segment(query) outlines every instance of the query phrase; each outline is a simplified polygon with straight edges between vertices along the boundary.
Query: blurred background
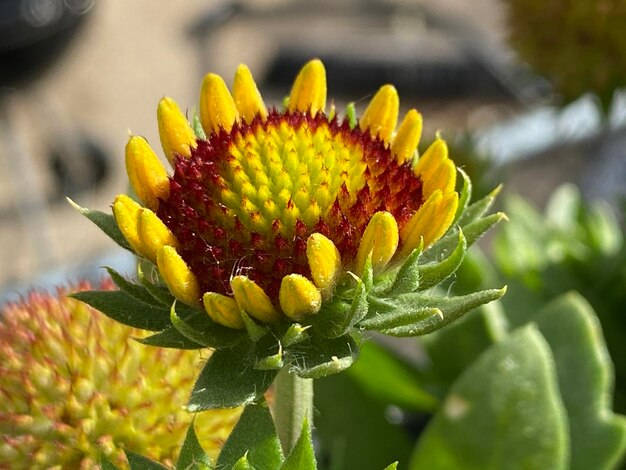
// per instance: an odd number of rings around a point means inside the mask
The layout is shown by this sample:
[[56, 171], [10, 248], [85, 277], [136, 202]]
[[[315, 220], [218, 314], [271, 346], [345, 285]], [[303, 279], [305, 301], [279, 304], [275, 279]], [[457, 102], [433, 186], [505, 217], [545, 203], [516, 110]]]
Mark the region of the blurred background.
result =
[[[0, 303], [15, 300], [34, 288], [47, 288], [81, 278], [101, 279], [104, 264], [132, 274], [134, 261], [67, 204], [66, 195], [85, 207], [108, 211], [114, 195], [127, 190], [123, 154], [129, 131], [142, 135], [157, 149], [156, 105], [164, 93], [176, 99], [183, 109], [193, 110], [202, 78], [207, 71], [218, 72], [230, 83], [238, 63], [248, 63], [268, 104], [280, 105], [300, 67], [312, 57], [321, 57], [327, 68], [329, 96], [340, 107], [353, 100], [360, 112], [380, 85], [391, 82], [399, 89], [402, 109], [417, 108], [424, 116], [424, 148], [440, 129], [450, 146], [453, 160], [473, 177], [475, 200], [504, 181], [504, 206], [511, 220], [481, 247], [491, 258], [474, 255], [453, 282], [455, 292], [509, 284], [509, 294], [503, 299], [508, 324], [513, 327], [529, 321], [528, 311], [573, 288], [585, 295], [600, 317], [617, 373], [616, 411], [626, 412], [626, 320], [623, 315], [626, 292], [626, 254], [623, 241], [623, 218], [626, 195], [626, 6], [625, 0], [376, 0], [314, 1], [260, 0], [240, 1], [188, 0], [184, 2], [69, 0], [0, 0]], [[384, 350], [363, 348], [362, 359], [342, 378], [325, 379], [316, 390], [316, 406], [341, 403], [342, 415], [320, 414], [317, 437], [335, 468], [357, 455], [365, 468], [380, 468], [394, 458], [406, 459], [433, 406], [420, 392], [441, 398], [459, 373], [495, 336], [480, 344], [460, 347], [464, 360], [440, 356], [456, 333], [451, 329], [415, 351], [414, 339], [390, 355]], [[407, 394], [383, 392], [367, 370], [388, 367], [397, 372], [390, 380]], [[363, 406], [370, 411], [364, 423]]]

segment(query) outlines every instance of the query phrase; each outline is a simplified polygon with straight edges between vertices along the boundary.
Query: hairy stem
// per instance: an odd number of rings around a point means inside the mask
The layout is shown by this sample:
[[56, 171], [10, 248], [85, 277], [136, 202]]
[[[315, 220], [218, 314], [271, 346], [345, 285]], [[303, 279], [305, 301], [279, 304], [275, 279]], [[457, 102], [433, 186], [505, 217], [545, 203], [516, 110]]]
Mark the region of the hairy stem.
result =
[[287, 454], [295, 444], [300, 435], [304, 419], [306, 418], [310, 426], [312, 426], [313, 395], [313, 380], [300, 378], [294, 373], [289, 372], [288, 367], [284, 367], [277, 376], [274, 383], [274, 404], [273, 408], [275, 425], [285, 454]]

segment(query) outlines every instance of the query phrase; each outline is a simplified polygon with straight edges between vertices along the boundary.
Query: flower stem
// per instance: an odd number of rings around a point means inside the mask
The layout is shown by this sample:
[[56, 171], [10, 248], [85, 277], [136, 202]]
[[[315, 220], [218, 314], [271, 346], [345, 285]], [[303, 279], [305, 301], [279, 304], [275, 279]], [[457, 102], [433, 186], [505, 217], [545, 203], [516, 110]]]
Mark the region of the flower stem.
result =
[[273, 408], [275, 425], [284, 451], [287, 454], [296, 443], [300, 435], [304, 419], [306, 418], [312, 427], [313, 394], [313, 380], [300, 378], [297, 374], [289, 372], [288, 367], [284, 367], [277, 376], [274, 383], [274, 404]]

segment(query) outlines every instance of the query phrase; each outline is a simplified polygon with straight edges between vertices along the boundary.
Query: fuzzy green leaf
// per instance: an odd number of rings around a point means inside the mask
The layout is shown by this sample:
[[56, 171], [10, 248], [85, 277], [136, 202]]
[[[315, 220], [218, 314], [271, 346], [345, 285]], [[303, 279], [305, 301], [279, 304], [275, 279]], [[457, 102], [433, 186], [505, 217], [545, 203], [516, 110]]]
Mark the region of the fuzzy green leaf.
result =
[[517, 331], [485, 352], [453, 385], [441, 409], [430, 423], [420, 440], [411, 463], [410, 469], [423, 469], [494, 470], [519, 468], [560, 470], [568, 467], [568, 439], [566, 414], [558, 392], [557, 377], [550, 348], [535, 326], [529, 326]]
[[483, 198], [469, 205], [458, 220], [458, 225], [464, 227], [480, 218], [491, 208], [503, 186], [499, 185]]
[[351, 300], [350, 304], [343, 300], [336, 293], [334, 301], [324, 303], [321, 309], [316, 315], [312, 316], [308, 320], [315, 331], [316, 335], [328, 338], [337, 338], [349, 332], [355, 324], [359, 321], [366, 315], [368, 311], [367, 290], [365, 284], [361, 279], [357, 279], [356, 287], [350, 292]]
[[137, 328], [153, 331], [160, 331], [165, 329], [170, 326], [169, 311], [165, 308], [139, 301], [123, 291], [85, 291], [71, 294], [71, 297], [86, 303], [113, 319], [123, 324]]
[[100, 465], [101, 463], [102, 470], [119, 470], [119, 468], [112, 463], [104, 454], [102, 454], [100, 460]]
[[253, 368], [256, 358], [252, 346], [248, 341], [227, 349], [217, 349], [208, 360], [194, 386], [188, 405], [188, 409], [193, 412], [210, 409], [231, 408], [251, 403], [261, 398], [273, 381], [277, 373], [277, 370], [257, 370]]
[[396, 470], [398, 465], [398, 461], [394, 462], [385, 468], [384, 470]]
[[185, 440], [181, 449], [180, 454], [175, 467], [176, 470], [211, 470], [211, 460], [210, 458], [201, 447], [194, 430], [194, 420], [188, 427]]
[[168, 307], [171, 306], [175, 299], [168, 290], [166, 286], [157, 284], [148, 279], [142, 268], [142, 263], [138, 263], [137, 268], [138, 280], [146, 289], [155, 300], [164, 305]]
[[471, 198], [473, 188], [470, 178], [465, 171], [458, 167], [457, 170], [461, 175], [463, 179], [463, 183], [455, 216], [453, 220], [452, 226], [456, 225], [461, 216], [467, 209]]
[[293, 357], [291, 370], [299, 376], [303, 378], [319, 378], [340, 372], [348, 368], [356, 359], [358, 352], [358, 347], [349, 334], [344, 336], [332, 339], [327, 339], [319, 337], [312, 337], [310, 341], [301, 343], [293, 347], [292, 352]]
[[402, 294], [415, 292], [419, 286], [420, 275], [419, 268], [419, 262], [423, 247], [423, 239], [419, 247], [413, 250], [409, 256], [406, 259], [398, 271], [388, 294], [389, 297], [393, 297]]
[[315, 457], [310, 426], [307, 419], [305, 418], [300, 435], [297, 441], [286, 460], [280, 468], [280, 470], [317, 470], [317, 462]]
[[419, 272], [420, 276], [419, 285], [419, 290], [424, 290], [434, 286], [444, 281], [458, 269], [464, 258], [467, 250], [467, 242], [462, 230], [458, 231], [458, 241], [457, 245], [451, 255], [439, 262], [434, 262], [419, 266]]
[[255, 469], [250, 463], [248, 459], [246, 455], [248, 454], [244, 455], [232, 466], [230, 470], [255, 470]]
[[309, 337], [308, 333], [305, 332], [308, 328], [296, 323], [292, 323], [289, 327], [286, 332], [281, 339], [281, 344], [285, 347], [289, 347], [307, 340]]
[[284, 459], [281, 446], [267, 403], [263, 400], [256, 404], [251, 404], [246, 407], [234, 429], [222, 449], [217, 462], [217, 468], [229, 468], [237, 463], [246, 454], [249, 464], [259, 469], [268, 470], [279, 469]]
[[72, 206], [75, 209], [101, 229], [101, 230], [121, 247], [134, 253], [133, 249], [130, 246], [121, 232], [113, 215], [109, 214], [103, 212], [82, 207], [69, 198], [67, 198], [68, 201]]
[[422, 306], [424, 296], [417, 294], [406, 294], [393, 299], [371, 299], [370, 304], [370, 316], [359, 323], [357, 327], [367, 330], [379, 330], [388, 329], [421, 321], [434, 315], [441, 316], [441, 311], [435, 307]]
[[245, 328], [249, 337], [253, 342], [257, 342], [267, 334], [270, 330], [265, 326], [257, 323], [249, 316], [245, 310], [241, 309], [240, 313], [245, 326]]
[[571, 444], [571, 461], [570, 466], [571, 470], [604, 469], [615, 468], [626, 449], [626, 417], [613, 414], [610, 407], [613, 384], [613, 375], [610, 359], [606, 350], [597, 318], [588, 303], [578, 294], [571, 293], [562, 296], [548, 305], [538, 313], [535, 319], [540, 331], [548, 341], [555, 359], [562, 398], [568, 413]]
[[203, 346], [219, 349], [220, 348], [228, 347], [243, 339], [245, 335], [242, 331], [231, 329], [212, 321], [208, 315], [204, 312], [196, 312], [184, 319], [176, 313], [177, 304], [173, 302], [170, 312], [170, 319], [173, 326], [182, 336]]
[[164, 466], [146, 457], [128, 450], [124, 450], [126, 456], [128, 460], [130, 470], [169, 470]]

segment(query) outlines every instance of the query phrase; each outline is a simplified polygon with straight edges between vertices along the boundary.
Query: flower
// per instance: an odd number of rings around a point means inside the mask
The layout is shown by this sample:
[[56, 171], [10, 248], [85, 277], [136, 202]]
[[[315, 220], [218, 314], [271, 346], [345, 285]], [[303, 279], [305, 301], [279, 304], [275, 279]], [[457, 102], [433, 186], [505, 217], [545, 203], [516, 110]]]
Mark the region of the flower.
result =
[[[189, 387], [195, 379], [198, 356], [195, 352], [144, 347], [131, 339], [141, 332], [115, 322], [94, 309], [66, 296], [70, 289], [59, 289], [56, 296], [34, 292], [23, 302], [8, 305], [2, 312], [0, 325], [0, 468], [23, 469], [51, 468], [68, 469], [89, 469], [98, 467], [101, 451], [118, 464], [123, 462], [122, 446], [141, 452], [164, 463], [171, 463], [177, 454], [193, 415], [184, 409]], [[195, 425], [202, 445], [209, 454], [215, 456], [238, 418], [239, 409], [200, 414], [195, 418]], [[90, 284], [82, 282], [73, 290], [84, 291], [90, 289]], [[111, 290], [110, 281], [102, 286]]]
[[351, 115], [340, 120], [333, 106], [327, 108], [325, 68], [318, 59], [302, 67], [283, 110], [267, 109], [248, 68], [241, 65], [236, 72], [231, 94], [221, 77], [208, 73], [202, 85], [199, 107], [200, 127], [196, 133], [171, 97], [162, 98], [157, 113], [160, 138], [164, 153], [174, 170], [171, 176], [143, 137], [131, 136], [126, 148], [126, 168], [132, 186], [143, 205], [122, 194], [116, 197], [112, 208], [119, 228], [134, 252], [156, 264], [162, 279], [175, 297], [187, 305], [204, 309], [214, 321], [232, 329], [244, 329], [241, 311], [260, 322], [270, 324], [286, 319], [297, 321], [317, 313], [349, 271], [361, 277], [370, 257], [374, 276], [400, 265], [417, 246], [429, 247], [448, 230], [457, 214], [459, 195], [455, 190], [457, 169], [448, 155], [445, 141], [438, 137], [418, 160], [416, 151], [421, 135], [422, 117], [414, 108], [408, 112], [398, 127], [399, 97], [394, 87], [386, 84], [376, 93], [358, 122]]

